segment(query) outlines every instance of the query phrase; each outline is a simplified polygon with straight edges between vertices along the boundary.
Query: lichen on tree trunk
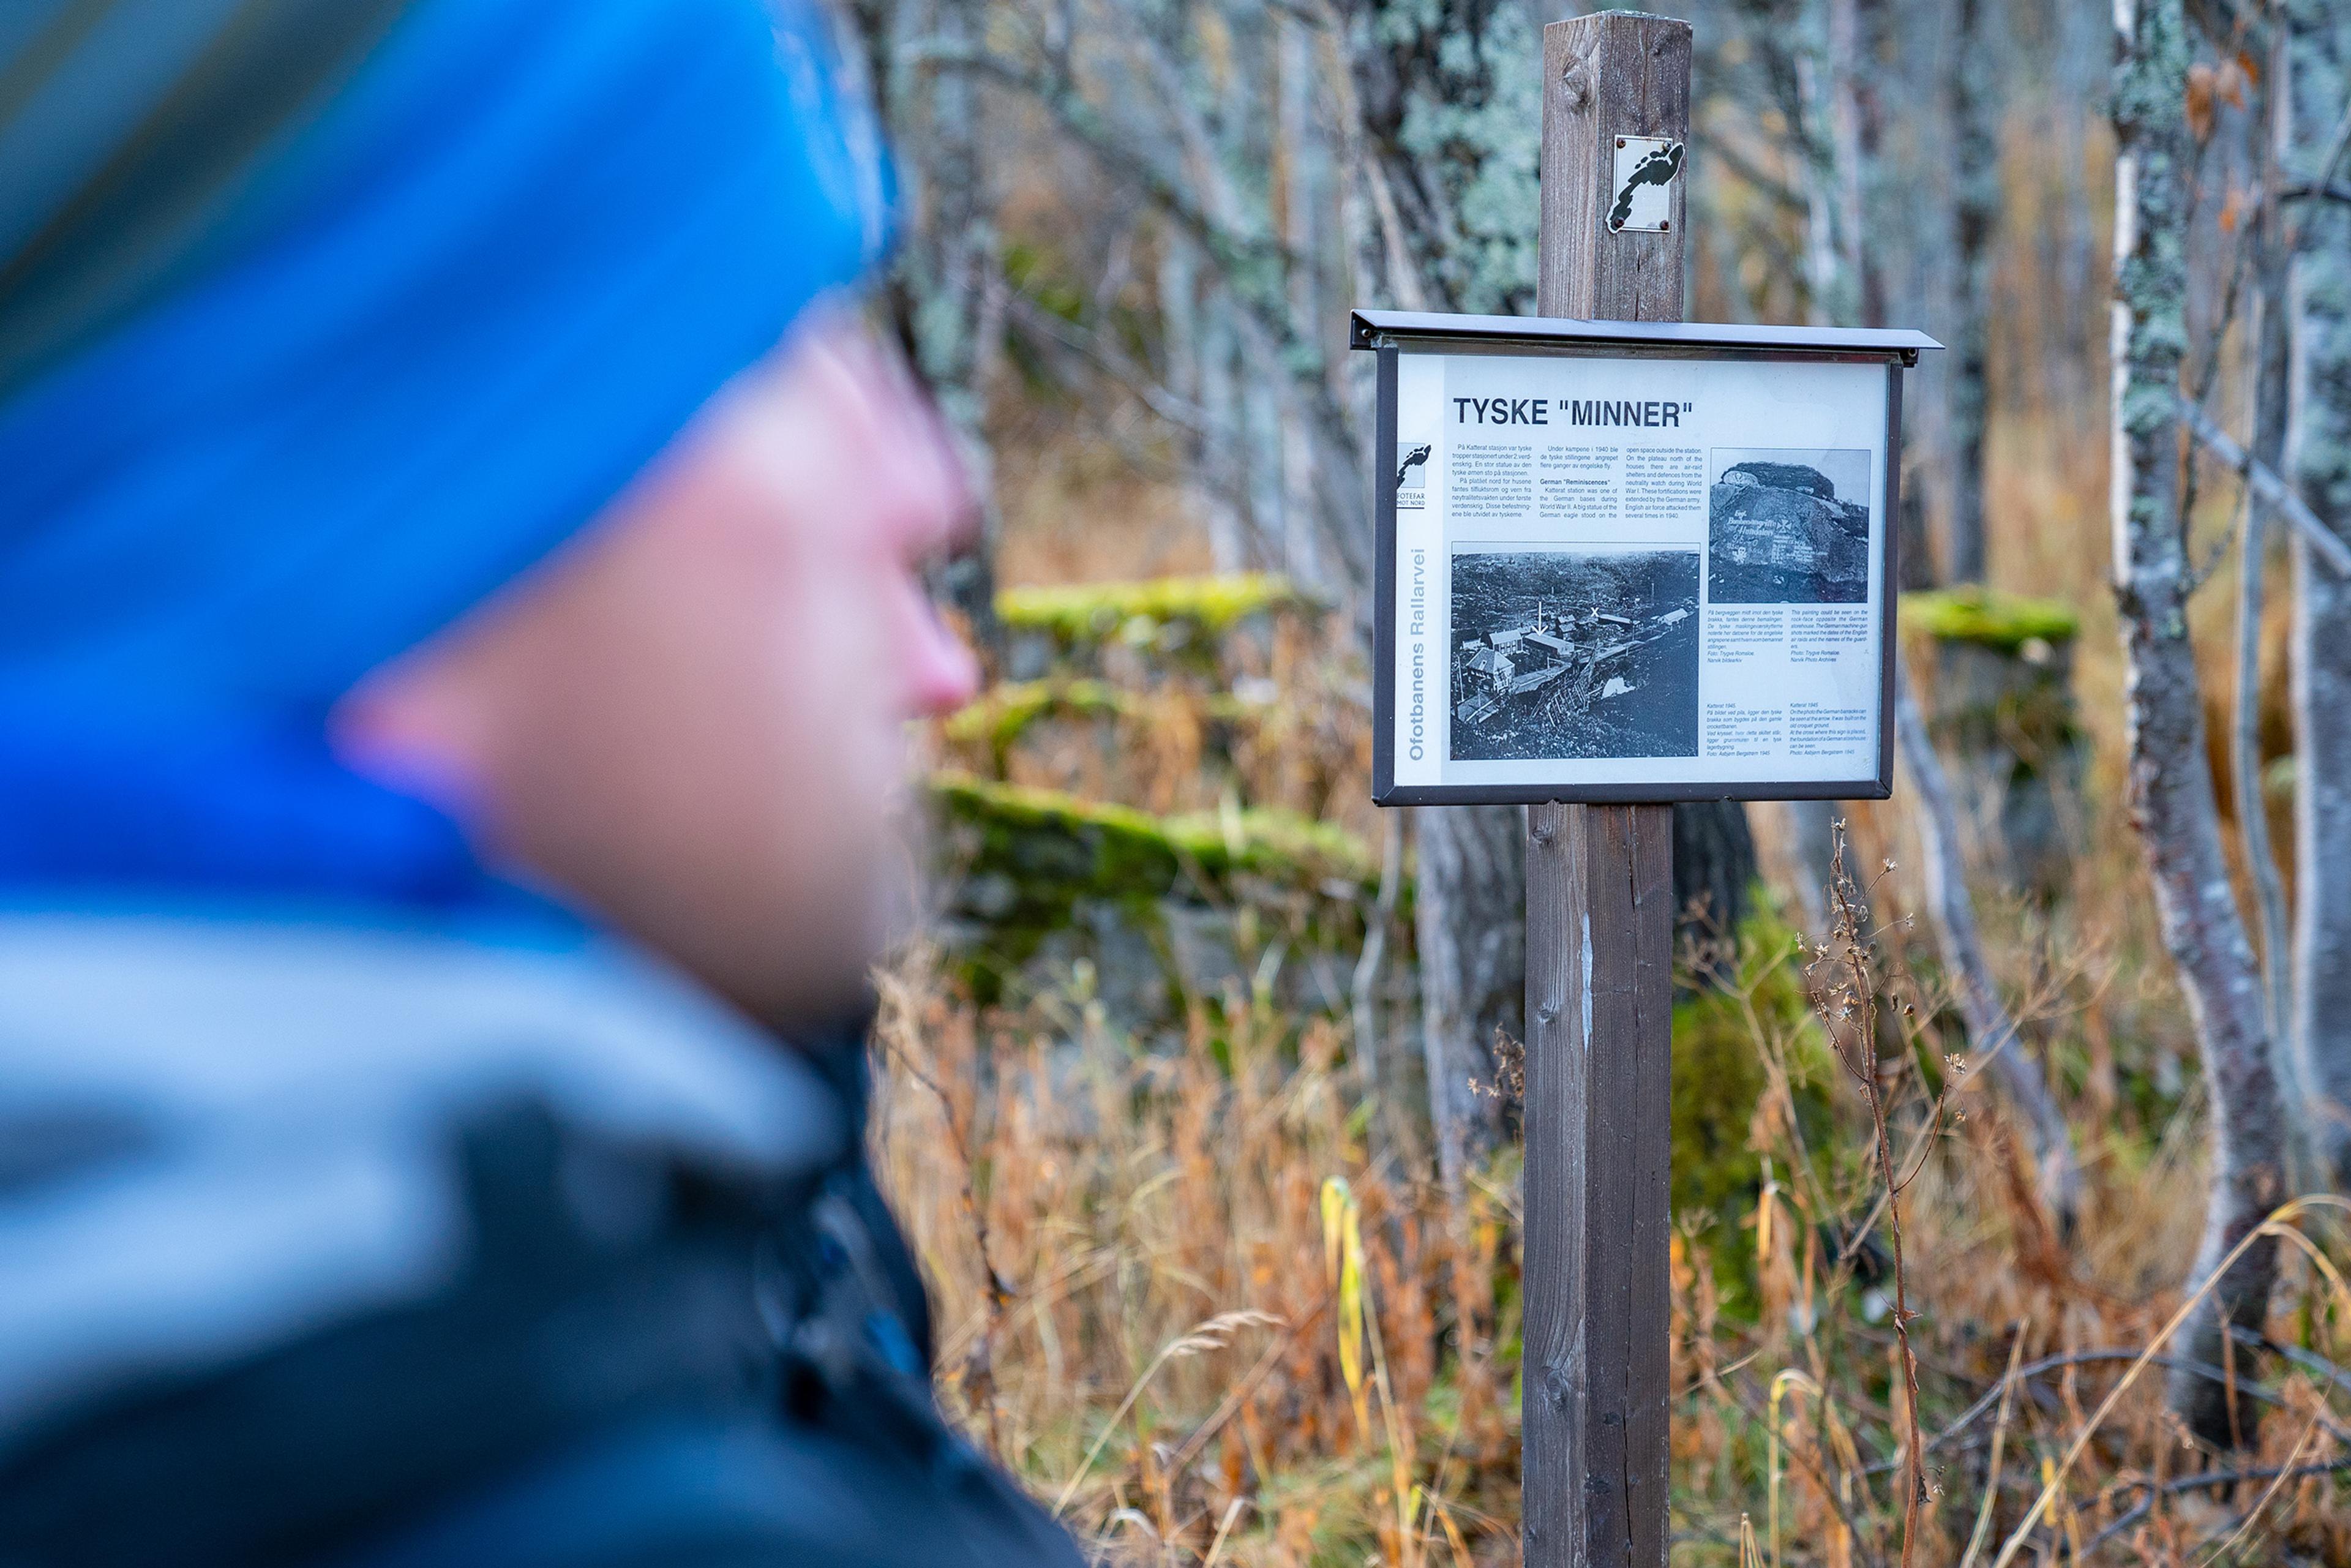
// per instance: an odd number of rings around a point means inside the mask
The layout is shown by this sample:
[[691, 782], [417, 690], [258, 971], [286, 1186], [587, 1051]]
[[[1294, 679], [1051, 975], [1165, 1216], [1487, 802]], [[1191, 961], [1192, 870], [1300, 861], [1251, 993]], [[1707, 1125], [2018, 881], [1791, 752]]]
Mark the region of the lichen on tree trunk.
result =
[[[2192, 580], [2182, 530], [2178, 397], [2185, 337], [2188, 126], [2184, 116], [2190, 51], [2181, 0], [2121, 0], [2116, 9], [2118, 66], [2111, 108], [2118, 145], [2112, 332], [2112, 497], [2116, 589], [2128, 671], [2129, 793], [2168, 948], [2178, 967], [2198, 1032], [2212, 1119], [2212, 1165], [2205, 1228], [2192, 1278], [2203, 1283], [2283, 1197], [2283, 1117], [2263, 1020], [2262, 978], [2230, 879], [2210, 765], [2187, 607]], [[2230, 1323], [2259, 1328], [2276, 1273], [2276, 1242], [2264, 1237], [2239, 1255], [2189, 1322], [2179, 1354], [2209, 1364], [2228, 1364]], [[2218, 1381], [2187, 1369], [2172, 1375], [2170, 1402], [2199, 1437], [2233, 1447], [2250, 1437], [2255, 1413]]]

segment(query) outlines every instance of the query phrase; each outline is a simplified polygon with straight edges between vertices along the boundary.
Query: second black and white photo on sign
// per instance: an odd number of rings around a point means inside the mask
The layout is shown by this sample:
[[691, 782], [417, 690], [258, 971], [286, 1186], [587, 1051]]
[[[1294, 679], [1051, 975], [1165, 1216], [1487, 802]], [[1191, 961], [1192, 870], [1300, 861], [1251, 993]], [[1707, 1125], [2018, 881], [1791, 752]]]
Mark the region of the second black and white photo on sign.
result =
[[1457, 759], [1540, 758], [1573, 759], [1697, 756], [1698, 736], [1698, 552], [1667, 549], [1620, 553], [1534, 549], [1463, 549], [1451, 561], [1451, 756]]
[[1714, 449], [1709, 454], [1708, 600], [1715, 603], [1864, 603], [1868, 598], [1871, 526], [1870, 453], [1856, 449]]

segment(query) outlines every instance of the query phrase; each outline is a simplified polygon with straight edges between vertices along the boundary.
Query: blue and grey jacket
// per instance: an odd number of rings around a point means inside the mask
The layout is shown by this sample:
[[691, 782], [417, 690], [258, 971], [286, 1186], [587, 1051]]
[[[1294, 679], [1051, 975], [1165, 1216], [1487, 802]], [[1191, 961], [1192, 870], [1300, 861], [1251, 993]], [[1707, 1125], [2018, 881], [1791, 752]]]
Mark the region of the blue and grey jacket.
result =
[[644, 956], [604, 940], [504, 940], [413, 921], [50, 910], [0, 918], [0, 1563], [189, 1564], [1025, 1563], [1076, 1561], [1065, 1536], [939, 1421], [928, 1396], [929, 1330], [918, 1279], [861, 1159], [859, 1058], [852, 1043], [790, 1051]]

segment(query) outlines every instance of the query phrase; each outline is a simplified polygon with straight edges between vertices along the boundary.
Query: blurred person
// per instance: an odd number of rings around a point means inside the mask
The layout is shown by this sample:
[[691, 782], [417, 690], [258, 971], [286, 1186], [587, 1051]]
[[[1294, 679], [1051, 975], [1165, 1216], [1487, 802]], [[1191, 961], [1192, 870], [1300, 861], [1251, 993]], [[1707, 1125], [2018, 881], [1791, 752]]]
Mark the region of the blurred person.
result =
[[0, 1563], [452, 1565], [1078, 1563], [1067, 1536], [944, 1425], [930, 1397], [931, 1329], [918, 1274], [862, 1159], [864, 977], [889, 928], [905, 719], [965, 701], [975, 670], [922, 596], [920, 565], [951, 543], [967, 504], [939, 426], [842, 302], [882, 242], [881, 174], [812, 13], [742, 0], [36, 0], [0, 10]]

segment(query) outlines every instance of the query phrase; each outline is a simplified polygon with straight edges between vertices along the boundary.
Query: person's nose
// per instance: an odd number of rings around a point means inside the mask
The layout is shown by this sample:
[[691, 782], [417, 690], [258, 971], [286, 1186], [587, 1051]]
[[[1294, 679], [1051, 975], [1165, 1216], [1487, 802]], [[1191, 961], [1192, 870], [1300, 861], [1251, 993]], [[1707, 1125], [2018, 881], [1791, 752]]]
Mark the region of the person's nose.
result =
[[981, 678], [977, 655], [938, 614], [929, 599], [910, 579], [908, 585], [913, 604], [912, 622], [901, 641], [904, 651], [904, 693], [902, 700], [907, 717], [941, 716], [965, 706], [976, 697]]

